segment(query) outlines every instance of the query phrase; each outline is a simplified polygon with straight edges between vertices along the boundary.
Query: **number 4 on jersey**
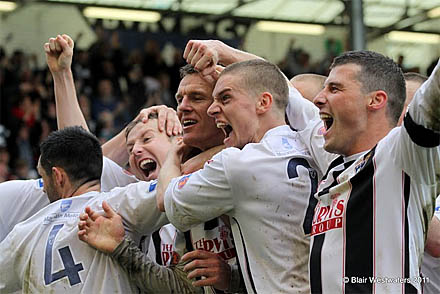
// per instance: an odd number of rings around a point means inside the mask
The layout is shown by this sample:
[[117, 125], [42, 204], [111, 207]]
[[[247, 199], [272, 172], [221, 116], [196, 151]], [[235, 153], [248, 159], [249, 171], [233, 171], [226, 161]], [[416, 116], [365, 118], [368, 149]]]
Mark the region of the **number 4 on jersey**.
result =
[[71, 286], [81, 283], [81, 280], [78, 272], [84, 270], [82, 263], [75, 264], [69, 245], [58, 250], [63, 264], [64, 265], [64, 269], [52, 274], [52, 252], [53, 244], [57, 235], [59, 231], [63, 226], [63, 224], [59, 224], [52, 227], [46, 245], [45, 256], [44, 275], [45, 285], [48, 285], [62, 278], [67, 276], [69, 280]]

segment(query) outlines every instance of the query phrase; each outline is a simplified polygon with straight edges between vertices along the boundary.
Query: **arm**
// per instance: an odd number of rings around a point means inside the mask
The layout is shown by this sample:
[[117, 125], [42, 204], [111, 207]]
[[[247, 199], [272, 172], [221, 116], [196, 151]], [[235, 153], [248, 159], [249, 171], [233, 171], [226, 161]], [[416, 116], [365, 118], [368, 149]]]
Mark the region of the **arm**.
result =
[[183, 150], [183, 140], [179, 139], [170, 149], [168, 153], [167, 157], [159, 173], [158, 178], [157, 190], [156, 195], [157, 207], [160, 211], [165, 212], [164, 202], [164, 198], [165, 192], [172, 179], [177, 177], [181, 175], [181, 158]]
[[440, 257], [440, 221], [436, 215], [434, 215], [430, 223], [427, 235], [427, 238], [425, 247], [425, 251], [427, 251], [431, 256], [436, 257]]
[[194, 287], [189, 279], [183, 269], [183, 264], [180, 263], [175, 266], [167, 267], [158, 265], [141, 252], [134, 242], [128, 239], [124, 239], [111, 255], [122, 267], [126, 269], [132, 281], [143, 291], [151, 293], [203, 293], [203, 289]]
[[215, 73], [217, 63], [226, 66], [238, 62], [253, 59], [262, 59], [262, 58], [253, 54], [233, 48], [218, 40], [192, 40], [187, 43], [183, 56], [189, 64], [193, 65], [198, 70], [205, 76]]
[[[398, 143], [392, 151], [398, 155], [399, 163], [406, 172], [419, 183], [435, 186], [439, 184], [438, 172], [440, 169], [440, 115], [439, 107], [440, 103], [440, 64], [437, 64], [429, 79], [417, 90], [405, 116], [403, 126], [398, 133], [399, 137]], [[438, 194], [438, 190], [432, 190], [434, 198]]]
[[121, 218], [104, 200], [102, 206], [106, 215], [104, 216], [87, 207], [85, 213], [81, 214], [80, 218], [78, 235], [80, 239], [95, 248], [109, 255], [114, 259], [127, 271], [132, 281], [140, 288], [144, 291], [152, 293], [196, 293], [198, 290], [191, 286], [191, 282], [182, 270], [181, 266], [172, 267], [168, 268], [157, 264], [151, 260], [143, 253], [140, 250], [133, 241], [128, 238], [124, 238], [125, 233]]
[[68, 126], [79, 125], [88, 131], [88, 127], [77, 100], [75, 87], [71, 67], [74, 43], [70, 37], [66, 35], [59, 35], [55, 38], [50, 38], [48, 43], [43, 44], [46, 55], [46, 60], [52, 75], [54, 82], [54, 86], [56, 105], [56, 109], [58, 128], [61, 129]]
[[[232, 213], [234, 206], [234, 195], [225, 167], [225, 162], [236, 163], [235, 157], [239, 156], [240, 150], [235, 148], [227, 148], [213, 157], [208, 163], [206, 163], [203, 169], [188, 175], [173, 179], [164, 192], [163, 201], [167, 216], [172, 224], [178, 229], [183, 232], [198, 224], [202, 223], [224, 214]], [[232, 155], [236, 155], [232, 159]]]

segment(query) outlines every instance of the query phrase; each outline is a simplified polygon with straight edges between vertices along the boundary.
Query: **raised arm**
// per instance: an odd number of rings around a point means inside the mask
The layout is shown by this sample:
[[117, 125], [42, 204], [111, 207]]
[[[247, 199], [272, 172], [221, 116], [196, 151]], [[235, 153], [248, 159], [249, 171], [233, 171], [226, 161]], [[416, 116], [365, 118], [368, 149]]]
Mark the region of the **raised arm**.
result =
[[78, 102], [71, 68], [74, 44], [73, 40], [69, 36], [64, 34], [63, 36], [59, 35], [55, 38], [50, 38], [48, 42], [44, 44], [44, 48], [46, 55], [46, 60], [54, 82], [54, 87], [58, 128], [61, 129], [70, 126], [79, 125], [88, 131], [88, 126], [79, 106]]
[[121, 217], [104, 201], [102, 206], [106, 215], [102, 215], [94, 211], [89, 207], [86, 208], [86, 213], [81, 214], [78, 226], [79, 230], [78, 235], [80, 239], [96, 249], [108, 254], [122, 266], [129, 274], [131, 280], [142, 290], [151, 293], [195, 293], [202, 292], [201, 288], [196, 288], [191, 285], [191, 281], [183, 270], [183, 263], [174, 267], [167, 267], [158, 265], [140, 250], [135, 243], [127, 237], [124, 237], [125, 233]]
[[190, 40], [187, 44], [183, 56], [189, 64], [193, 65], [198, 70], [205, 76], [210, 75], [214, 73], [218, 64], [225, 66], [238, 62], [253, 59], [263, 59], [256, 55], [233, 48], [218, 40]]

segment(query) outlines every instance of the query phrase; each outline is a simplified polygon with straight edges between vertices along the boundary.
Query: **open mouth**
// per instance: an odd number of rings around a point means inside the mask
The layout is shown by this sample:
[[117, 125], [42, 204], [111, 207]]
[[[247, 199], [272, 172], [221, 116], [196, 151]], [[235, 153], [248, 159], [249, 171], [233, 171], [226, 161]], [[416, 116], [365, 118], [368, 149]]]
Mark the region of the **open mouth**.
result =
[[331, 127], [333, 123], [333, 119], [332, 116], [331, 116], [327, 114], [320, 114], [321, 121], [322, 120], [324, 123], [324, 125], [327, 132]]
[[150, 159], [145, 159], [141, 161], [140, 160], [139, 167], [145, 175], [147, 178], [156, 170], [157, 166], [157, 164], [154, 160]]
[[223, 130], [223, 131], [226, 139], [227, 138], [229, 137], [231, 132], [233, 131], [232, 127], [228, 124], [220, 122], [217, 123], [217, 128], [219, 128]]
[[196, 120], [186, 119], [182, 121], [183, 128], [184, 127], [188, 127], [197, 123], [197, 121]]

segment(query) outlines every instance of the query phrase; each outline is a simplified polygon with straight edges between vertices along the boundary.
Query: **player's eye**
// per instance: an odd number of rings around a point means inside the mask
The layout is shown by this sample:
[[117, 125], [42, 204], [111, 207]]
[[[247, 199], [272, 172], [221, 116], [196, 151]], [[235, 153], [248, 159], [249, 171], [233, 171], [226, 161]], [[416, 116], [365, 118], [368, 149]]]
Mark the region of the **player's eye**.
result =
[[221, 102], [223, 103], [227, 103], [230, 99], [230, 95], [224, 94], [226, 95], [222, 95], [221, 98]]

